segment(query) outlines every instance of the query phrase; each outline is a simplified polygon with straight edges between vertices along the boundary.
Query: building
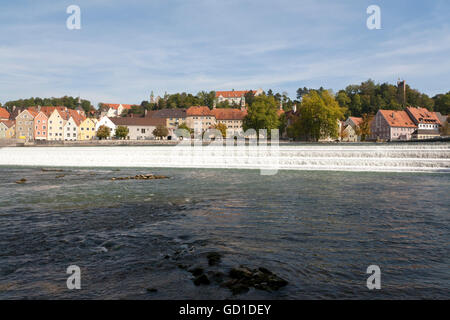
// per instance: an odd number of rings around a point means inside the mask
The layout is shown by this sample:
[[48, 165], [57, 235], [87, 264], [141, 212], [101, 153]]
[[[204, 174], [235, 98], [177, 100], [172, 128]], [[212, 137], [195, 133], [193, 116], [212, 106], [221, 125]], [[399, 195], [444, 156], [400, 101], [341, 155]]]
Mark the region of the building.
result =
[[414, 123], [418, 128], [412, 133], [412, 138], [421, 140], [424, 139], [430, 139], [435, 138], [440, 136], [440, 132], [439, 129], [442, 124], [440, 120], [437, 115], [433, 112], [431, 112], [424, 108], [408, 107], [406, 111]]
[[379, 110], [375, 116], [372, 122], [371, 127], [371, 138], [378, 140], [378, 139], [390, 141], [397, 140], [408, 140], [412, 139], [412, 135], [417, 128], [417, 126], [412, 120], [406, 111], [383, 110]]
[[47, 140], [52, 141], [60, 141], [64, 140], [64, 128], [66, 120], [68, 116], [67, 110], [64, 108], [56, 107], [53, 109], [47, 109], [46, 112], [50, 112], [50, 116], [48, 116], [48, 129]]
[[63, 132], [64, 140], [67, 141], [77, 141], [78, 139], [79, 126], [85, 119], [80, 113], [75, 110], [69, 109], [66, 114], [67, 119], [64, 124], [63, 128], [64, 134]]
[[[235, 91], [234, 89], [230, 91], [216, 91], [216, 101], [219, 103], [227, 101], [230, 105], [234, 105], [245, 106], [245, 94], [246, 94], [251, 91], [249, 90]], [[257, 96], [263, 93], [263, 89], [260, 89], [256, 90], [252, 90], [255, 96]]]
[[341, 131], [341, 141], [344, 142], [359, 142], [361, 137], [357, 134], [356, 128], [349, 124], [346, 125], [345, 122], [342, 124]]
[[345, 142], [357, 142], [361, 141], [361, 137], [358, 133], [358, 129], [363, 120], [361, 117], [349, 117], [343, 124], [341, 128], [342, 136], [342, 141]]
[[157, 126], [166, 126], [166, 118], [141, 117], [114, 117], [109, 120], [115, 125], [115, 129], [119, 126], [124, 126], [128, 128], [129, 132], [127, 138], [129, 140], [146, 140], [155, 139], [153, 132]]
[[194, 106], [186, 109], [186, 125], [190, 128], [196, 130], [201, 129], [203, 133], [212, 126], [216, 124], [216, 119], [214, 115], [211, 111], [208, 106]]
[[80, 124], [79, 128], [78, 129], [78, 140], [85, 141], [95, 139], [96, 135], [96, 125], [98, 121], [97, 119], [93, 118], [85, 118]]
[[4, 108], [0, 107], [0, 120], [9, 120], [10, 118], [10, 113]]
[[34, 134], [35, 140], [47, 140], [48, 128], [48, 118], [46, 114], [42, 111], [39, 111], [37, 115], [34, 119]]
[[28, 141], [33, 140], [34, 140], [34, 119], [37, 115], [38, 113], [32, 108], [28, 108], [19, 113], [17, 117], [16, 118], [16, 129], [15, 127], [16, 132], [15, 134], [17, 138], [24, 139]]
[[211, 114], [215, 117], [217, 124], [221, 123], [227, 126], [227, 132], [231, 132], [232, 135], [239, 135], [243, 133], [243, 119], [247, 114], [247, 110], [243, 109], [243, 110], [239, 109], [229, 108], [222, 108], [218, 109], [216, 108], [211, 110]]
[[169, 131], [168, 140], [177, 138], [175, 133], [177, 128], [182, 124], [186, 122], [187, 113], [185, 109], [175, 108], [173, 109], [163, 109], [155, 111], [147, 112], [146, 116], [158, 119], [165, 119], [165, 125]]
[[111, 129], [110, 135], [111, 137], [115, 136], [115, 132], [116, 126], [111, 120], [109, 117], [105, 116], [103, 116], [96, 124], [95, 129], [96, 133], [100, 127], [102, 126], [106, 126]]
[[114, 117], [118, 117], [122, 115], [122, 113], [126, 110], [130, 110], [133, 106], [129, 104], [117, 104], [103, 103], [101, 104], [102, 108], [101, 112], [100, 117], [106, 116], [109, 118]]
[[0, 139], [10, 139], [15, 137], [15, 121], [11, 120], [0, 120]]

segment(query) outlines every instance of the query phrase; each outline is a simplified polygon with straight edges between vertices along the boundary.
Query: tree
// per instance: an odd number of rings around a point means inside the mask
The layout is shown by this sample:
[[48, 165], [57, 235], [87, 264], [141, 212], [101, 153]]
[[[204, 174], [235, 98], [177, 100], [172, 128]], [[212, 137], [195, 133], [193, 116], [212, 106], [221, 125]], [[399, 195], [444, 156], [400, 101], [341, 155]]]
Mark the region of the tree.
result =
[[253, 129], [257, 131], [260, 129], [267, 129], [269, 136], [271, 129], [277, 129], [279, 125], [279, 120], [277, 112], [277, 103], [273, 96], [260, 95], [255, 97], [253, 103], [248, 109], [248, 114], [244, 117], [243, 124], [243, 128], [245, 131], [249, 129]]
[[371, 130], [370, 126], [373, 118], [373, 114], [368, 114], [366, 113], [362, 115], [362, 121], [356, 129], [356, 134], [360, 136], [361, 136], [361, 141], [366, 141], [366, 139], [370, 136], [371, 132]]
[[111, 134], [111, 129], [108, 127], [104, 125], [101, 125], [97, 131], [97, 136], [100, 140], [109, 138]]
[[248, 106], [251, 106], [253, 103], [255, 97], [255, 93], [251, 90], [249, 91], [244, 95], [245, 101]]
[[302, 97], [307, 94], [308, 94], [310, 90], [308, 88], [304, 87], [303, 88], [299, 88], [296, 92], [297, 94], [297, 98], [300, 102], [302, 98]]
[[299, 111], [300, 115], [298, 119], [294, 123], [294, 134], [295, 136], [308, 141], [317, 141], [321, 138], [331, 137], [334, 138], [338, 138], [339, 134], [338, 129], [338, 122], [344, 115], [343, 110], [339, 105], [332, 94], [328, 91], [324, 89], [321, 93], [313, 89], [309, 94], [305, 95], [302, 99]]
[[443, 115], [448, 115], [450, 112], [450, 90], [448, 93], [444, 94], [439, 94], [433, 97], [434, 103], [434, 111], [439, 112]]
[[152, 132], [154, 136], [160, 139], [163, 139], [164, 137], [168, 136], [169, 132], [166, 126], [162, 125], [158, 125]]
[[125, 126], [118, 126], [115, 131], [115, 137], [119, 139], [124, 139], [128, 136], [129, 132], [129, 128]]
[[444, 124], [440, 127], [440, 131], [441, 135], [445, 136], [449, 136], [450, 134], [450, 125], [449, 127], [450, 116], [448, 116]]
[[227, 134], [226, 136], [227, 130], [227, 126], [225, 124], [221, 123], [214, 124], [212, 128], [220, 131], [222, 135], [223, 138], [226, 138]]

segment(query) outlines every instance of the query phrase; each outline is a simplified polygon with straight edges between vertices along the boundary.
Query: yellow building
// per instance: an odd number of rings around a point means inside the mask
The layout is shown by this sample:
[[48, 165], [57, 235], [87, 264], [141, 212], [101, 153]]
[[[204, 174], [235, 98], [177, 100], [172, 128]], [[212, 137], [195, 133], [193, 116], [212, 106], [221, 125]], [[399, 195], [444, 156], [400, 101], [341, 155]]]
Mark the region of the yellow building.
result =
[[15, 137], [15, 121], [11, 120], [0, 120], [0, 139], [6, 138], [4, 139], [10, 139]]
[[83, 121], [82, 121], [78, 129], [78, 140], [85, 141], [94, 139], [96, 135], [96, 129], [97, 119], [91, 118], [87, 118]]
[[48, 119], [48, 132], [47, 139], [50, 141], [55, 141], [64, 140], [64, 126], [67, 120], [66, 114], [67, 113], [63, 111], [58, 109], [54, 109]]

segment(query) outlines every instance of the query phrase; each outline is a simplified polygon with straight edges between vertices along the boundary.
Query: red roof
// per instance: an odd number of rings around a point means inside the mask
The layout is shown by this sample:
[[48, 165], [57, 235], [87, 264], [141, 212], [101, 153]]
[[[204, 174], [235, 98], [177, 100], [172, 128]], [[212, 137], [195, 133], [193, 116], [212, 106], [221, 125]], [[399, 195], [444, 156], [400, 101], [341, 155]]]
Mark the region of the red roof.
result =
[[238, 98], [243, 96], [251, 90], [236, 91], [234, 90], [230, 91], [216, 91], [216, 97], [223, 96], [221, 97], [228, 98]]
[[0, 123], [4, 123], [8, 128], [10, 128], [15, 125], [15, 121], [13, 120], [0, 120]]
[[118, 109], [120, 105], [122, 105], [123, 109], [129, 110], [130, 109], [131, 109], [133, 105], [129, 104], [115, 104], [103, 103], [101, 103], [105, 106], [109, 108], [115, 109], [116, 110]]
[[349, 117], [356, 126], [359, 126], [362, 122], [363, 121], [361, 117]]
[[409, 116], [406, 111], [383, 110], [382, 110], [378, 110], [383, 116], [391, 127], [417, 127]]
[[10, 115], [10, 113], [4, 108], [0, 107], [0, 119], [9, 119]]
[[440, 120], [439, 119], [434, 112], [429, 112], [426, 108], [422, 108], [408, 107], [407, 110], [408, 112], [415, 121], [416, 123], [435, 124], [440, 124]]
[[195, 106], [188, 108], [186, 111], [186, 115], [189, 116], [212, 116], [211, 110], [206, 106]]
[[214, 109], [210, 112], [216, 117], [217, 120], [242, 120], [248, 112], [244, 111], [243, 111], [239, 109], [227, 108], [220, 108], [218, 109]]

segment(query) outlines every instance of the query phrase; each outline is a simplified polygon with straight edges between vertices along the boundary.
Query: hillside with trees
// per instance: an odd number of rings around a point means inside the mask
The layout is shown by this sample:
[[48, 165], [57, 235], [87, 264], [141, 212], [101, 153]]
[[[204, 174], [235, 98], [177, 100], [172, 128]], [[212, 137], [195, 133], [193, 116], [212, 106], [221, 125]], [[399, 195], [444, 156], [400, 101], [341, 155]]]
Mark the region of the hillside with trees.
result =
[[[78, 105], [78, 98], [76, 97], [65, 96], [58, 98], [53, 97], [49, 98], [44, 98], [34, 97], [26, 99], [22, 99], [13, 101], [9, 101], [5, 103], [4, 107], [11, 111], [12, 106], [21, 107], [48, 106], [64, 106], [70, 109], [75, 109]], [[89, 112], [93, 108], [90, 101], [82, 99], [81, 102], [81, 106], [85, 112]]]

